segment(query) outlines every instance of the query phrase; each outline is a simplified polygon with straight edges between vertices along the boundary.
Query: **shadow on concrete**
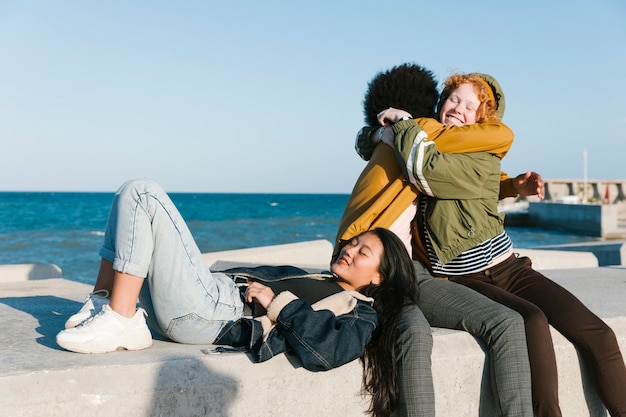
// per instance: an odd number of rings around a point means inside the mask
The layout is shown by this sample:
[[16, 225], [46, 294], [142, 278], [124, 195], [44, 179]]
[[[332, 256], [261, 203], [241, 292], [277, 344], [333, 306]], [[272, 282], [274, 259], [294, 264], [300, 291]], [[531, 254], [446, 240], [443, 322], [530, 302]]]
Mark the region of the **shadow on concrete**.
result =
[[[82, 303], [55, 296], [44, 295], [20, 297], [0, 297], [0, 314], [12, 320], [11, 329], [19, 332], [14, 345], [2, 354], [20, 351], [25, 354], [10, 363], [3, 363], [3, 369], [8, 373], [27, 368], [35, 370], [38, 375], [33, 377], [35, 390], [38, 383], [46, 384], [50, 382], [47, 378], [58, 370], [53, 366], [48, 366], [46, 361], [52, 361], [57, 365], [62, 362], [63, 372], [70, 372], [79, 384], [70, 387], [51, 384], [46, 389], [57, 402], [54, 406], [60, 411], [54, 415], [91, 415], [111, 416], [115, 415], [160, 416], [222, 416], [232, 415], [231, 408], [240, 389], [238, 383], [231, 376], [209, 369], [201, 359], [182, 355], [162, 355], [155, 349], [151, 356], [149, 350], [143, 352], [100, 355], [84, 355], [65, 352], [56, 344], [56, 335], [62, 329], [67, 318], [78, 310]], [[100, 386], [93, 392], [80, 384], [93, 384], [93, 380], [85, 378], [85, 370], [95, 367], [99, 368], [98, 372], [105, 381], [98, 381], [96, 373], [86, 378], [96, 378], [96, 384]], [[33, 344], [59, 351], [51, 355], [39, 349], [33, 349]], [[114, 398], [118, 404], [95, 402], [94, 398]], [[29, 409], [37, 409], [36, 399], [23, 405]], [[38, 374], [40, 367], [49, 371]], [[110, 384], [108, 380], [116, 379], [118, 383]], [[138, 360], [137, 355], [143, 355], [144, 359]], [[67, 400], [71, 396], [75, 400]]]
[[608, 417], [608, 412], [598, 395], [595, 388], [591, 382], [592, 380], [584, 364], [584, 358], [578, 349], [576, 349], [581, 373], [584, 397], [588, 408], [590, 417]]
[[53, 264], [33, 264], [30, 268], [28, 275], [28, 280], [36, 280], [54, 278], [62, 278], [62, 271], [57, 265]]
[[159, 371], [154, 384], [153, 396], [149, 410], [148, 416], [166, 416], [189, 417], [201, 416], [212, 417], [222, 417], [230, 415], [229, 409], [237, 397], [238, 383], [227, 375], [212, 371], [203, 363], [195, 358], [183, 357], [170, 357], [165, 360]]
[[[497, 415], [496, 408], [497, 410], [496, 401], [491, 388], [490, 371], [488, 356], [488, 352], [483, 342], [478, 339], [476, 339], [481, 349], [485, 354], [485, 361], [483, 367], [483, 372], [481, 384], [481, 400], [479, 406], [479, 416], [486, 417]], [[583, 384], [583, 391], [590, 417], [607, 417], [608, 413], [605, 407], [591, 382], [591, 378], [584, 364], [583, 357], [577, 349], [578, 358]]]
[[34, 330], [41, 336], [36, 338], [36, 342], [41, 345], [57, 350], [62, 350], [56, 343], [56, 336], [58, 332], [64, 328], [65, 321], [81, 307], [82, 303], [54, 296], [31, 296], [25, 297], [0, 298], [0, 303], [4, 304], [15, 309], [20, 310], [32, 316], [39, 323]]
[[[480, 386], [480, 397], [481, 399], [479, 407], [478, 415], [482, 417], [489, 417], [499, 414], [495, 411], [497, 410], [496, 401], [491, 388], [491, 378], [489, 374], [489, 363], [488, 352], [483, 342], [478, 339], [476, 339], [481, 349], [485, 354], [485, 362], [483, 365], [483, 371], [482, 380]], [[589, 417], [607, 417], [608, 413], [594, 387], [591, 383], [591, 379], [584, 365], [583, 358], [577, 350], [579, 364], [583, 382], [583, 391], [585, 395], [585, 401], [589, 410]]]

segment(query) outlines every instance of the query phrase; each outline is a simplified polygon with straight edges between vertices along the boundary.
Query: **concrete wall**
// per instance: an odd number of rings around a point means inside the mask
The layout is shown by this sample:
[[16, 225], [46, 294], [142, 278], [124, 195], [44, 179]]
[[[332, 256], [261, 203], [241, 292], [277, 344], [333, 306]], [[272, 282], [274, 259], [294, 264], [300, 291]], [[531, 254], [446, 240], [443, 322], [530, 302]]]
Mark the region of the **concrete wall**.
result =
[[[544, 179], [546, 191], [546, 201], [555, 201], [572, 196], [576, 197], [579, 203], [595, 203], [614, 204], [620, 202], [626, 201], [624, 190], [626, 190], [626, 180], [622, 179], [611, 180], [581, 179]], [[532, 196], [529, 200], [533, 201]]]
[[528, 210], [528, 220], [532, 226], [544, 227], [552, 229], [562, 229], [577, 234], [601, 237], [618, 232], [618, 209], [617, 205], [604, 205], [596, 204], [592, 205], [572, 204], [555, 204], [547, 202], [530, 202]]

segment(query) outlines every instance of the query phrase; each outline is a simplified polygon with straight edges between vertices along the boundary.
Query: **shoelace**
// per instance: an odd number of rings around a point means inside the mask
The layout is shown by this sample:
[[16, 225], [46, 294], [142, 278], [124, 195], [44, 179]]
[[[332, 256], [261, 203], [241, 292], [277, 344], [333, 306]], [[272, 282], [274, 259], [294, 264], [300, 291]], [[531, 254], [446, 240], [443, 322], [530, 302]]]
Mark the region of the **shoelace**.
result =
[[95, 315], [92, 316], [88, 318], [77, 326], [78, 327], [86, 327], [90, 325], [96, 318], [107, 313], [107, 311], [103, 308], [102, 310]]
[[99, 289], [88, 294], [87, 298], [86, 298], [85, 302], [87, 301], [96, 295], [106, 298], [110, 297], [109, 296], [109, 291], [105, 289]]

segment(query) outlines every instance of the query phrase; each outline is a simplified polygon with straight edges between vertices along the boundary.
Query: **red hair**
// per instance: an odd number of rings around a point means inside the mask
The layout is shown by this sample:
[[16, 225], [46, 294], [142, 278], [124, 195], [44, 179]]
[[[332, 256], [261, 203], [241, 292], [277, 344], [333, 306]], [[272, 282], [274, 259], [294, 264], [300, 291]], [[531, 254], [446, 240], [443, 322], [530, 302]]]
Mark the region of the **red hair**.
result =
[[471, 84], [476, 95], [480, 102], [480, 104], [476, 112], [476, 120], [478, 123], [488, 121], [499, 120], [494, 94], [487, 82], [477, 75], [473, 74], [453, 74], [444, 81], [444, 88], [441, 94], [438, 109], [439, 112], [443, 104], [454, 90], [463, 84]]

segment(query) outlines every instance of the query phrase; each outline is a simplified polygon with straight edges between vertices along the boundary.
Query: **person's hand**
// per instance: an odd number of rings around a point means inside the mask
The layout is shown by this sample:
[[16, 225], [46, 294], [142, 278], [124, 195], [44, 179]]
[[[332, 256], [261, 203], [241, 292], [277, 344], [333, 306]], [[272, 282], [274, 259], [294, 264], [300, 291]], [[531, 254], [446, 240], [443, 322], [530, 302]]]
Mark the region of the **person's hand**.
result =
[[274, 292], [268, 287], [264, 285], [257, 282], [251, 282], [246, 291], [245, 298], [248, 303], [252, 303], [253, 301], [257, 303], [267, 310], [267, 308], [274, 298], [275, 296]]
[[514, 188], [516, 193], [524, 196], [528, 196], [537, 195], [540, 199], [544, 198], [545, 187], [544, 182], [540, 174], [535, 172], [527, 171], [526, 173], [518, 175], [513, 182]]
[[372, 132], [370, 138], [371, 142], [375, 144], [382, 142], [392, 147], [394, 146], [394, 134], [393, 129], [382, 126]]
[[389, 126], [400, 121], [404, 118], [412, 118], [411, 114], [403, 110], [390, 107], [378, 113], [377, 118], [381, 126]]

